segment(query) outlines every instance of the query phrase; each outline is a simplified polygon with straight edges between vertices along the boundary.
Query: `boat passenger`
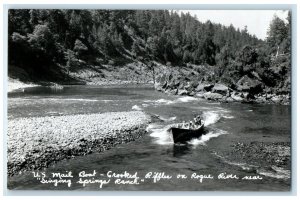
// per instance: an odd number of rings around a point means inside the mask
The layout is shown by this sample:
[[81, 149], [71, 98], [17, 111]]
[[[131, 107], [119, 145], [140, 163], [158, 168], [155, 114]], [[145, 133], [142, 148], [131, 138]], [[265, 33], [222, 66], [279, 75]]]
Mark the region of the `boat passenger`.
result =
[[197, 125], [197, 118], [194, 118], [194, 124]]
[[185, 128], [186, 124], [184, 120], [182, 123], [182, 128]]
[[189, 129], [193, 129], [194, 127], [194, 125], [192, 121], [190, 121], [189, 125]]
[[196, 118], [196, 123], [197, 125], [201, 125], [202, 124], [201, 119], [201, 118], [202, 117], [198, 116]]
[[189, 129], [189, 123], [187, 121], [184, 125], [185, 130], [186, 129]]

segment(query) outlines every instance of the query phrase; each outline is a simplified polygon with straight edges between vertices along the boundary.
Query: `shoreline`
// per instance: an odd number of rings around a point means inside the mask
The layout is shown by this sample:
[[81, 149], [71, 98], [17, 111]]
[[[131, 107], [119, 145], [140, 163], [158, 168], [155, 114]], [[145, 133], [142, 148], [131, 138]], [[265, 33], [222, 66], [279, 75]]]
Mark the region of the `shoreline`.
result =
[[[223, 103], [230, 103], [234, 102], [250, 104], [264, 104], [287, 105], [291, 105], [291, 98], [289, 94], [261, 93], [253, 95], [248, 92], [233, 90], [221, 84], [206, 84], [201, 90], [197, 90], [197, 88], [192, 87], [188, 84], [191, 88], [180, 89], [176, 87], [170, 87], [166, 84], [163, 85], [159, 83], [154, 86], [156, 90], [170, 95], [181, 96], [189, 96], [196, 97], [210, 101], [218, 102]], [[203, 85], [199, 84], [201, 87]]]
[[90, 114], [43, 117], [21, 118], [8, 121], [8, 139], [7, 143], [8, 147], [7, 153], [8, 159], [7, 167], [9, 177], [24, 171], [39, 170], [45, 168], [56, 162], [66, 159], [74, 158], [76, 156], [80, 156], [96, 152], [101, 152], [109, 149], [119, 144], [125, 143], [136, 140], [146, 133], [146, 128], [150, 121], [150, 117], [141, 111], [131, 111], [127, 112], [115, 112], [96, 114]]
[[166, 69], [159, 73], [156, 74], [155, 85], [155, 89], [166, 94], [182, 96], [193, 96], [213, 101], [226, 103], [233, 102], [267, 104], [274, 104], [291, 105], [291, 91], [289, 87], [289, 84], [276, 87], [267, 86], [256, 73], [251, 76], [245, 75], [237, 81], [233, 81], [230, 83], [222, 80], [213, 80], [214, 73], [208, 74], [212, 71], [211, 67], [199, 66], [189, 66], [191, 67]]
[[7, 88], [7, 92], [13, 92], [11, 91], [22, 89], [31, 87], [35, 87], [40, 86], [40, 85], [33, 83], [28, 83], [22, 82], [16, 79], [9, 78], [8, 81]]
[[133, 87], [131, 86], [138, 87], [145, 87], [154, 88], [154, 85], [151, 83], [146, 82], [146, 83], [141, 82], [137, 82], [131, 81], [133, 82], [125, 81], [118, 81], [120, 80], [112, 81], [91, 82], [81, 83], [72, 82], [60, 83], [55, 83], [51, 82], [43, 83], [28, 83], [22, 82], [16, 79], [13, 79], [9, 78], [7, 92], [12, 92], [16, 90], [24, 89], [34, 87], [40, 87], [40, 86], [53, 88], [54, 89], [63, 89], [64, 86], [73, 86], [80, 85], [95, 86], [108, 87], [106, 88], [122, 86], [123, 87]]

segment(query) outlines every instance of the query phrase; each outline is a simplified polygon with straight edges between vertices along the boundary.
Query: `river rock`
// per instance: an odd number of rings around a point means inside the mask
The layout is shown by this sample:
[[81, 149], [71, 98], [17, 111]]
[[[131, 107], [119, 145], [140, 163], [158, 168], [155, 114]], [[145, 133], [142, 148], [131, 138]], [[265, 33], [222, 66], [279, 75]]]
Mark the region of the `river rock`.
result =
[[208, 100], [219, 100], [223, 98], [223, 95], [217, 93], [207, 92], [203, 94], [203, 97]]
[[194, 90], [197, 92], [203, 92], [204, 90], [204, 88], [205, 84], [199, 83], [196, 89]]
[[168, 89], [164, 92], [168, 93], [166, 94], [177, 95], [178, 91], [178, 89], [170, 89], [172, 88]]
[[215, 85], [211, 84], [199, 83], [195, 90], [197, 92], [210, 92], [214, 86]]
[[215, 84], [212, 89], [213, 94], [214, 93], [218, 93], [223, 95], [227, 95], [228, 91], [229, 93], [229, 88], [226, 86], [222, 84]]
[[178, 77], [174, 78], [170, 81], [168, 83], [168, 88], [173, 89], [177, 89], [180, 84], [180, 82], [178, 78], [176, 78]]
[[193, 91], [191, 91], [191, 93], [190, 91], [188, 95], [191, 96], [195, 96], [197, 94]]
[[130, 112], [119, 112], [73, 115], [61, 116], [33, 117], [13, 119], [8, 121], [7, 143], [9, 163], [8, 164], [8, 175], [16, 174], [20, 171], [41, 169], [56, 161], [81, 155], [85, 155], [91, 151], [98, 152], [112, 147], [117, 144], [128, 142], [140, 137], [146, 132], [146, 127], [150, 121], [150, 117], [140, 111], [134, 111]]
[[189, 93], [187, 90], [183, 89], [179, 89], [177, 94], [180, 95], [188, 95]]
[[234, 102], [235, 100], [231, 97], [227, 97], [226, 100], [226, 102]]
[[163, 89], [160, 83], [158, 82], [156, 82], [154, 86], [156, 90], [161, 91], [163, 91]]
[[192, 82], [189, 82], [190, 87], [193, 91], [196, 87], [197, 89], [197, 86], [200, 84], [196, 81], [191, 81]]
[[249, 92], [254, 93], [254, 94], [258, 93], [262, 91], [262, 82], [261, 82], [258, 80], [250, 78], [246, 75], [245, 75], [237, 82], [236, 86], [238, 91]]
[[235, 92], [231, 94], [231, 98], [235, 101], [241, 101], [244, 99], [242, 98], [240, 93]]
[[205, 91], [209, 92], [210, 91], [211, 91], [214, 86], [213, 84], [206, 84], [204, 87]]
[[271, 102], [272, 101], [275, 103], [279, 103], [283, 100], [282, 96], [274, 96], [271, 98]]
[[166, 88], [168, 85], [168, 83], [173, 77], [171, 73], [165, 73], [167, 74], [162, 74], [162, 75], [157, 77], [156, 79], [156, 83], [158, 83], [162, 88]]
[[202, 98], [204, 98], [204, 96], [205, 92], [197, 92], [196, 91], [195, 96]]
[[189, 83], [185, 80], [181, 80], [179, 85], [178, 88], [179, 89], [185, 89], [185, 86]]

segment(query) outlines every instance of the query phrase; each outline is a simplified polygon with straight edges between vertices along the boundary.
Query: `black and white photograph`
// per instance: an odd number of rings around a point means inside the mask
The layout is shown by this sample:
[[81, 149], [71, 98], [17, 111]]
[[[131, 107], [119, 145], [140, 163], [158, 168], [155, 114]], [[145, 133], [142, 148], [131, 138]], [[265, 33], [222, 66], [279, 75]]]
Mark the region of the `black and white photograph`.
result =
[[7, 14], [7, 73], [7, 124], [6, 143], [7, 190], [12, 191], [28, 190], [73, 191], [178, 191], [196, 191], [287, 192], [291, 191], [292, 169], [291, 79], [292, 73], [292, 21], [295, 14], [292, 9], [200, 9], [194, 10], [176, 9], [35, 9], [11, 8]]

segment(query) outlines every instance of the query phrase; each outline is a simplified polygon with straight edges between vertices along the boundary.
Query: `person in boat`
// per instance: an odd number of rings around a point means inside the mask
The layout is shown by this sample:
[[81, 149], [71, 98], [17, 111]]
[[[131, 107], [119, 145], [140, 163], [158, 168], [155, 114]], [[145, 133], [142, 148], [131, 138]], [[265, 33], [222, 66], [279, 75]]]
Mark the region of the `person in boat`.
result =
[[181, 123], [177, 124], [177, 128], [185, 128], [185, 121], [184, 121]]
[[194, 127], [195, 129], [199, 128], [202, 124], [201, 118], [202, 117], [198, 116], [194, 118]]
[[194, 121], [187, 122], [183, 121], [183, 122], [176, 125], [177, 128], [188, 129], [196, 129], [200, 127], [202, 123], [201, 120], [200, 116], [198, 116], [194, 118]]
[[189, 127], [189, 123], [184, 121], [183, 122], [183, 128], [188, 129]]
[[189, 129], [195, 129], [195, 125], [191, 120], [189, 124]]
[[198, 115], [195, 119], [195, 124], [200, 125], [202, 124], [201, 117], [199, 116]]

